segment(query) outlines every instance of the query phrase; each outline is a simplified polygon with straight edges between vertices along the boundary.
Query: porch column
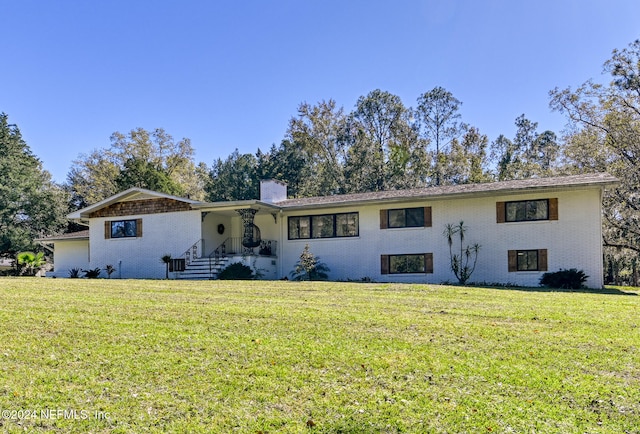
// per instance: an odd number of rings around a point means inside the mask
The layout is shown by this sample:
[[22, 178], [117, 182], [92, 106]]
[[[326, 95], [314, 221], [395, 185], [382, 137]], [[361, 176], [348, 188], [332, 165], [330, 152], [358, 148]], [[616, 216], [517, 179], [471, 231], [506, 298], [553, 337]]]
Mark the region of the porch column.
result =
[[243, 231], [242, 244], [244, 247], [251, 248], [256, 247], [260, 244], [261, 240], [260, 231], [258, 227], [254, 224], [254, 217], [258, 210], [248, 208], [246, 209], [242, 209], [236, 210], [241, 217], [243, 224]]

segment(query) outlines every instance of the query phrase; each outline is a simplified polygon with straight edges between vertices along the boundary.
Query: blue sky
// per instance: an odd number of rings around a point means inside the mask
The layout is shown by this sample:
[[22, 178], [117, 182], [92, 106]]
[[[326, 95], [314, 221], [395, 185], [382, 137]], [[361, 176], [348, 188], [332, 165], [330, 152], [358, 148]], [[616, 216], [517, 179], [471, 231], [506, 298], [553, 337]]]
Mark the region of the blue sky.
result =
[[288, 123], [302, 101], [313, 103], [331, 98], [350, 112], [358, 98], [377, 88], [399, 95], [406, 106], [415, 106], [419, 95], [441, 85], [462, 101], [462, 120], [479, 128], [492, 141], [501, 133], [513, 138], [515, 118], [523, 113], [543, 130], [562, 131], [565, 121], [562, 115], [550, 112], [548, 92], [555, 87], [577, 86], [590, 78], [603, 82], [602, 65], [614, 48], [622, 49], [640, 36], [640, 2], [636, 0], [462, 0], [440, 1], [398, 0], [394, 1], [306, 0], [290, 1], [102, 0], [0, 0], [2, 53], [0, 107], [19, 128], [30, 147], [58, 182], [64, 182], [72, 161], [81, 153], [109, 146], [110, 134], [140, 127], [151, 130], [160, 126], [177, 139], [189, 137], [196, 152], [195, 160], [210, 165], [216, 158], [228, 156], [236, 147], [242, 152], [265, 150], [283, 140]]

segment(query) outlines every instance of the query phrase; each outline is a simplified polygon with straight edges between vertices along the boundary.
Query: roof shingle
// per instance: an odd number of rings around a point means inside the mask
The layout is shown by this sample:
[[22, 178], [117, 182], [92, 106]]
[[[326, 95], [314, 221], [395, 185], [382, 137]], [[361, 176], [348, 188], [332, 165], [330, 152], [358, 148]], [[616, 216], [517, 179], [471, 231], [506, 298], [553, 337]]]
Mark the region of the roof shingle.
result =
[[389, 200], [398, 200], [470, 195], [477, 195], [516, 191], [558, 188], [571, 188], [589, 186], [606, 186], [618, 183], [618, 179], [606, 173], [588, 174], [517, 180], [475, 184], [453, 185], [403, 190], [395, 190], [350, 194], [290, 199], [275, 204], [285, 209], [291, 208], [315, 206], [348, 204], [356, 202], [373, 202]]

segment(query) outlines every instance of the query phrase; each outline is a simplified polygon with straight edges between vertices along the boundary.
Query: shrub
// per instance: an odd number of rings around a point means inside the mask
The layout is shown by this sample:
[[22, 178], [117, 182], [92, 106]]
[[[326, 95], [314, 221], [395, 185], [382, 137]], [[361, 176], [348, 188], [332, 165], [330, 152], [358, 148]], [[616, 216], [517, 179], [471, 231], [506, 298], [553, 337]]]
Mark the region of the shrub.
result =
[[45, 264], [44, 253], [41, 252], [37, 253], [27, 251], [21, 252], [17, 255], [17, 262], [19, 270], [19, 274], [23, 274], [31, 276], [34, 276], [43, 265]]
[[106, 265], [105, 270], [108, 276], [109, 279], [112, 273], [113, 274], [116, 270], [117, 272], [116, 268], [109, 264], [110, 265]]
[[98, 267], [98, 268], [86, 270], [81, 270], [85, 273], [84, 276], [86, 278], [98, 278], [101, 273], [102, 269]]
[[73, 268], [69, 270], [69, 278], [79, 278], [80, 276], [81, 269], [79, 268]]
[[319, 257], [317, 257], [309, 250], [309, 246], [307, 243], [304, 249], [300, 256], [300, 258], [296, 265], [295, 269], [290, 273], [293, 279], [298, 281], [305, 280], [311, 281], [314, 280], [328, 280], [328, 275], [329, 267], [325, 264], [319, 261]]
[[540, 280], [540, 285], [541, 285], [553, 288], [570, 289], [579, 289], [583, 287], [588, 277], [583, 271], [574, 268], [570, 269], [561, 269], [556, 272], [550, 272], [544, 273]]
[[169, 277], [169, 272], [170, 264], [172, 260], [172, 258], [171, 254], [167, 254], [169, 253], [165, 254], [161, 257], [161, 262], [165, 264], [165, 277], [168, 281]]
[[251, 268], [241, 263], [237, 262], [229, 265], [218, 274], [218, 279], [223, 280], [250, 280], [254, 278]]

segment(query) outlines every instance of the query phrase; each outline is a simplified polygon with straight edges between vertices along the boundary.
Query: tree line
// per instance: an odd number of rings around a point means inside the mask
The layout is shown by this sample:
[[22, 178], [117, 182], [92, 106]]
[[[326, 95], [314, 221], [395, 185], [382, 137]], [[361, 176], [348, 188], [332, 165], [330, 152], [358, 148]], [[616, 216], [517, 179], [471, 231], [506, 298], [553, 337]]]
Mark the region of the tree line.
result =
[[273, 178], [287, 182], [291, 197], [304, 197], [483, 182], [553, 174], [559, 167], [559, 144], [555, 133], [548, 131], [539, 132], [537, 124], [523, 115], [514, 120], [518, 131], [513, 139], [501, 135], [493, 143], [478, 128], [462, 122], [459, 110], [461, 102], [445, 89], [437, 87], [418, 97], [416, 108], [406, 107], [398, 96], [385, 91], [375, 90], [359, 98], [354, 109], [348, 113], [333, 100], [322, 101], [314, 105], [301, 103], [296, 114], [290, 121], [285, 136], [279, 145], [272, 145], [266, 152], [259, 150], [254, 154], [241, 154], [236, 150], [225, 159], [217, 159], [211, 167], [205, 193], [211, 201], [256, 198], [260, 179]]
[[151, 131], [138, 128], [125, 134], [117, 132], [111, 136], [109, 146], [80, 155], [75, 159], [64, 183], [57, 186], [23, 141], [17, 126], [9, 124], [7, 114], [0, 115], [0, 185], [3, 193], [0, 208], [0, 253], [8, 256], [32, 246], [35, 237], [71, 229], [64, 223], [64, 215], [134, 186], [207, 201], [254, 199], [258, 197], [260, 179], [271, 178], [287, 182], [291, 198], [483, 182], [601, 171], [607, 171], [621, 179], [620, 185], [606, 193], [604, 238], [608, 259], [608, 272], [611, 278], [627, 275], [637, 281], [637, 260], [640, 253], [640, 108], [640, 41], [635, 41], [625, 49], [615, 50], [603, 66], [612, 79], [607, 85], [588, 81], [577, 88], [555, 89], [550, 92], [550, 108], [567, 116], [567, 132], [560, 138], [552, 131], [538, 129], [538, 124], [522, 115], [515, 119], [516, 132], [513, 137], [499, 136], [492, 141], [478, 128], [463, 121], [460, 111], [462, 102], [442, 87], [436, 87], [418, 96], [413, 107], [405, 105], [398, 95], [377, 89], [358, 99], [354, 107], [348, 112], [331, 99], [312, 104], [304, 102], [299, 105], [280, 143], [254, 153], [240, 153], [237, 149], [224, 159], [219, 158], [210, 165], [194, 162], [194, 151], [189, 139], [176, 140], [161, 128]]

